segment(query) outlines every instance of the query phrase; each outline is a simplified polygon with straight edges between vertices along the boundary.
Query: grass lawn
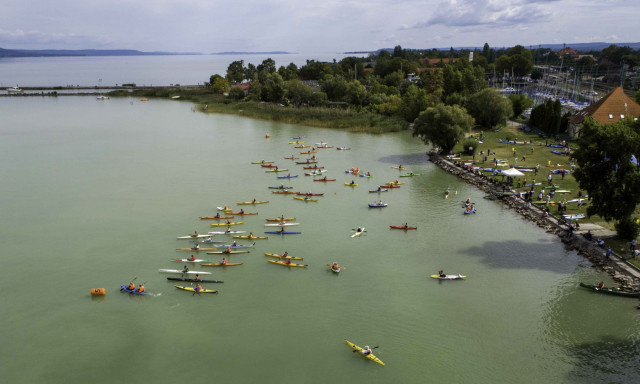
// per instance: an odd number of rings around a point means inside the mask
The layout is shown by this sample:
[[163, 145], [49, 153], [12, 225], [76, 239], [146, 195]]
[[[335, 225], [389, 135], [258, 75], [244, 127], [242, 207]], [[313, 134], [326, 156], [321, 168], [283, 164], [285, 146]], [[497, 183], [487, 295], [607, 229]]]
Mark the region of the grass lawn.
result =
[[[558, 190], [566, 190], [570, 192], [563, 194], [555, 194], [551, 201], [560, 202], [578, 198], [579, 186], [571, 171], [570, 160], [568, 156], [552, 154], [551, 150], [556, 148], [545, 147], [547, 140], [549, 144], [555, 144], [553, 139], [546, 139], [535, 133], [522, 131], [519, 125], [510, 122], [507, 127], [504, 127], [497, 131], [484, 131], [485, 139], [476, 149], [476, 165], [488, 168], [497, 168], [490, 164], [494, 158], [499, 159], [505, 159], [509, 166], [497, 167], [499, 169], [507, 169], [514, 165], [518, 167], [535, 167], [537, 163], [541, 166], [538, 173], [535, 177], [533, 172], [526, 172], [524, 177], [517, 178], [522, 184], [534, 182], [542, 184], [535, 187], [533, 202], [538, 202], [537, 195], [541, 187], [547, 186], [547, 176], [549, 172], [563, 168], [571, 172], [562, 179], [561, 175], [552, 174], [552, 183], [558, 186]], [[629, 242], [616, 236], [606, 239], [606, 243], [618, 254], [624, 257], [630, 257]], [[598, 216], [593, 216], [580, 220], [580, 224], [589, 223], [598, 225], [615, 232], [614, 222], [607, 222]], [[584, 204], [580, 207], [575, 203], [568, 203], [566, 214], [586, 213], [586, 205]], [[532, 144], [520, 145], [499, 142], [500, 139], [521, 142], [532, 142]], [[457, 154], [463, 151], [462, 144], [458, 144], [453, 150]], [[481, 130], [477, 129], [470, 133], [476, 138], [480, 135]], [[557, 215], [557, 206], [550, 206], [550, 213]], [[530, 187], [513, 188], [520, 192], [526, 192]], [[472, 160], [473, 156], [461, 155], [461, 160]], [[483, 164], [481, 151], [488, 157], [487, 162]], [[640, 268], [640, 260], [628, 260]], [[636, 211], [636, 216], [640, 216], [640, 206]], [[516, 150], [517, 162], [514, 158], [513, 150]], [[486, 155], [489, 150], [496, 155]], [[575, 142], [570, 142], [569, 146], [574, 146]], [[589, 192], [583, 191], [583, 197]], [[518, 187], [516, 181], [513, 187]]]

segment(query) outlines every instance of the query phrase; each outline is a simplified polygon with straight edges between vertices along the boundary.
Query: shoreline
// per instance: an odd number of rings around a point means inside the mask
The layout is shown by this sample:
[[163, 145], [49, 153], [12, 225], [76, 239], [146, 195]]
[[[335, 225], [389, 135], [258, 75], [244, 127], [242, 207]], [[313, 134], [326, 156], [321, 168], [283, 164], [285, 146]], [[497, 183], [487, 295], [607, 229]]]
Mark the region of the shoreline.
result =
[[557, 235], [564, 244], [567, 249], [573, 249], [592, 263], [594, 267], [608, 273], [620, 286], [620, 288], [629, 291], [640, 291], [640, 270], [628, 262], [621, 256], [612, 251], [610, 259], [606, 259], [606, 250], [598, 246], [594, 241], [590, 241], [580, 235], [583, 231], [575, 231], [573, 236], [569, 236], [566, 225], [559, 224], [559, 218], [549, 213], [548, 217], [542, 217], [543, 210], [535, 205], [526, 203], [521, 197], [517, 197], [511, 192], [503, 192], [502, 187], [492, 184], [486, 179], [476, 175], [472, 171], [461, 168], [431, 149], [428, 153], [431, 162], [446, 172], [456, 176], [466, 182], [485, 192], [488, 199], [501, 201], [505, 205], [518, 213], [525, 219], [531, 221], [549, 233]]

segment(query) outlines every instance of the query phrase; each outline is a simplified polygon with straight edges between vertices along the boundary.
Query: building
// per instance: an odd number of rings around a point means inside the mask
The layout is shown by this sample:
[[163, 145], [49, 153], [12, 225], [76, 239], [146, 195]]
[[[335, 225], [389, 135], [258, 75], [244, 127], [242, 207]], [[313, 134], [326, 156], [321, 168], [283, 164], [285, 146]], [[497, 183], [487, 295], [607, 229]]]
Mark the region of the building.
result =
[[591, 117], [601, 124], [607, 124], [614, 123], [623, 119], [632, 118], [636, 120], [640, 117], [640, 105], [631, 98], [625, 94], [622, 87], [618, 87], [611, 92], [603, 97], [598, 101], [583, 109], [575, 115], [569, 117], [569, 122], [568, 133], [573, 137], [579, 136], [579, 125], [583, 122], [586, 117]]

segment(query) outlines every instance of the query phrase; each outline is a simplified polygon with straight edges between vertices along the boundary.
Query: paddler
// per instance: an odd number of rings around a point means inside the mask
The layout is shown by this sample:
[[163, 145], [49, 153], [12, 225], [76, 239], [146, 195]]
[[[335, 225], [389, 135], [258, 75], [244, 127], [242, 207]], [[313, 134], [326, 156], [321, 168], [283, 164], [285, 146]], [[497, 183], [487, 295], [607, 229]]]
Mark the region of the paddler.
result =
[[237, 247], [238, 245], [236, 241], [234, 241], [232, 245], [232, 247]]
[[227, 259], [225, 258], [224, 257], [220, 263], [222, 265], [227, 265]]
[[362, 351], [362, 354], [365, 355], [370, 355], [372, 352], [371, 348], [367, 345], [367, 347], [366, 345]]
[[353, 185], [355, 184], [355, 182], [353, 179], [350, 184]]
[[[241, 208], [240, 213], [242, 215], [244, 215], [244, 211], [243, 208]], [[255, 203], [255, 198], [254, 201]]]
[[604, 282], [602, 281], [600, 281], [597, 286], [598, 289], [600, 289], [604, 288]]
[[467, 198], [465, 202], [465, 204], [469, 205], [471, 203], [469, 198]]
[[216, 216], [213, 217], [220, 218], [220, 214], [219, 211], [216, 215]]
[[288, 257], [288, 251], [285, 251], [283, 255], [282, 253], [282, 257], [284, 258]]
[[229, 247], [227, 247], [225, 251], [225, 253], [230, 254], [231, 252], [231, 248]]
[[444, 270], [440, 270], [439, 273], [439, 277], [446, 277], [445, 272], [444, 274]]
[[145, 288], [141, 283], [138, 288], [137, 287], [136, 292], [140, 293], [145, 292]]
[[196, 230], [192, 236], [193, 237], [198, 237], [199, 235], [197, 231]]
[[288, 265], [292, 264], [292, 260], [291, 259], [287, 259], [283, 262], [287, 265]]
[[337, 262], [333, 262], [332, 266], [331, 268], [336, 271], [340, 268]]
[[191, 255], [191, 258], [190, 256], [189, 261], [195, 261], [196, 259], [194, 255]]
[[404, 228], [405, 230], [408, 229], [408, 223], [405, 223]]
[[135, 288], [135, 284], [132, 282], [131, 281], [127, 287], [128, 290], [133, 291]]
[[185, 265], [182, 270], [182, 273], [188, 273], [189, 271], [189, 267], [188, 269], [187, 265]]
[[200, 245], [199, 244], [195, 244], [193, 248], [195, 250], [196, 250], [200, 249]]
[[196, 291], [194, 292], [199, 292], [203, 289], [201, 285], [202, 284], [197, 284], [194, 290]]
[[232, 222], [228, 219], [227, 221], [227, 225], [231, 225]]
[[200, 281], [201, 279], [199, 275], [200, 274], [196, 274], [195, 278], [193, 279], [196, 281]]

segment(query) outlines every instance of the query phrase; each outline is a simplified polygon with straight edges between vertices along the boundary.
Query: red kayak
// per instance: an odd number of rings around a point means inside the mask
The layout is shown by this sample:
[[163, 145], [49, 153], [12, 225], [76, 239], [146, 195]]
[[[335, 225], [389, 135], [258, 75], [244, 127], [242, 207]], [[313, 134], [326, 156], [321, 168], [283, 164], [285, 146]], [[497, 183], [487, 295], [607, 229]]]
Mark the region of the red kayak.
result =
[[380, 186], [380, 188], [388, 188], [386, 189], [395, 188], [400, 188], [400, 185], [382, 185], [384, 186]]
[[396, 226], [390, 225], [390, 228], [393, 229], [410, 230], [416, 230], [417, 228], [418, 227], [404, 226]]
[[262, 164], [261, 167], [270, 168], [277, 168], [277, 165], [271, 164]]
[[322, 178], [320, 179], [314, 179], [314, 181], [321, 182], [336, 181], [336, 179], [332, 179]]

